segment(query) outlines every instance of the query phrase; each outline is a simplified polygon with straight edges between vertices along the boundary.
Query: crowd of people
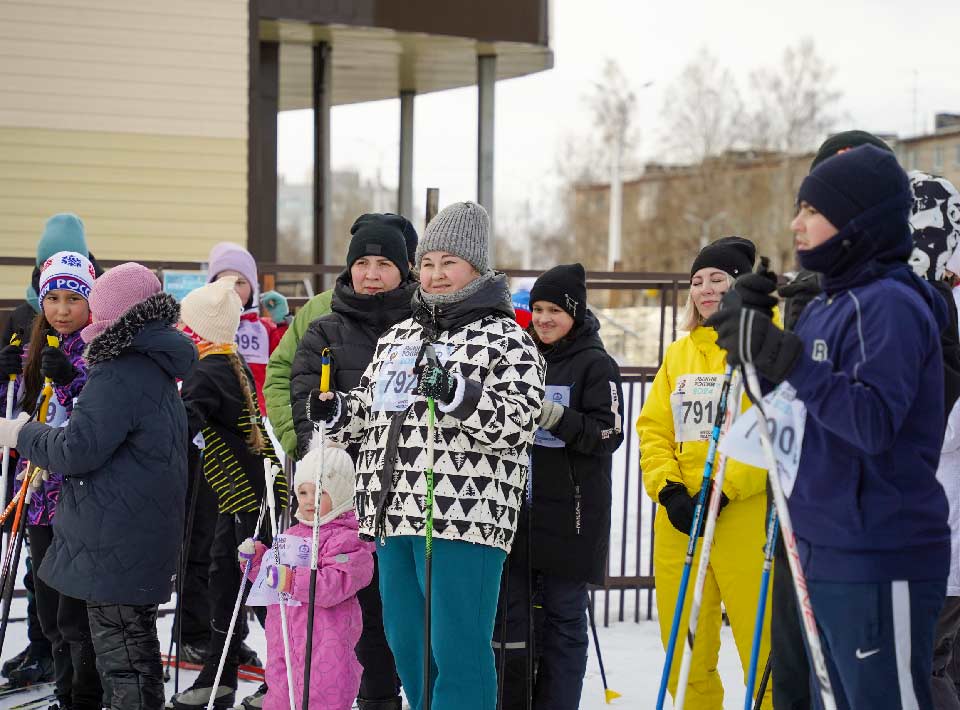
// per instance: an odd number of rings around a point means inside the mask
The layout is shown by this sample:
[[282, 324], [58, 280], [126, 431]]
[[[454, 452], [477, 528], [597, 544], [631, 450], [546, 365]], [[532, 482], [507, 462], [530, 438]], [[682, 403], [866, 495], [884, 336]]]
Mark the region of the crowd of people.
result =
[[[529, 321], [517, 317], [508, 278], [490, 264], [490, 220], [482, 205], [461, 201], [441, 210], [420, 235], [402, 215], [359, 215], [336, 284], [291, 314], [282, 294], [263, 293], [254, 257], [236, 244], [220, 243], [209, 254], [207, 283], [176, 302], [150, 270], [134, 261], [101, 271], [77, 215], [56, 214], [45, 225], [26, 302], [9, 317], [0, 354], [0, 397], [13, 387], [14, 416], [0, 421], [0, 444], [13, 448], [8, 501], [19, 495], [27, 534], [28, 646], [1, 669], [14, 686], [52, 680], [59, 710], [164, 708], [164, 662], [157, 634], [158, 607], [177, 595], [176, 657], [201, 667], [191, 685], [168, 700], [178, 710], [292, 707], [375, 710], [439, 708], [573, 710], [579, 706], [588, 653], [588, 587], [606, 581], [613, 456], [623, 442], [624, 397], [618, 364], [605, 350], [581, 264], [561, 264], [543, 273], [529, 290]], [[752, 656], [769, 659], [770, 680], [757, 695], [759, 708], [960, 708], [956, 646], [960, 617], [960, 343], [955, 289], [960, 283], [960, 192], [942, 177], [903, 170], [883, 140], [852, 130], [827, 140], [800, 186], [792, 228], [800, 272], [789, 280], [774, 275], [746, 236], [723, 236], [692, 255], [688, 302], [679, 322], [686, 334], [668, 347], [637, 422], [644, 490], [657, 504], [653, 550], [658, 615], [664, 647], [670, 650], [691, 614], [685, 579], [709, 498], [714, 512], [684, 707], [722, 709], [725, 694], [717, 669], [723, 620], [727, 619], [747, 678]], [[722, 486], [704, 488], [724, 411], [775, 416], [782, 400], [799, 423], [791, 467], [725, 461]], [[759, 610], [771, 505], [768, 468], [786, 497], [770, 602]], [[235, 607], [246, 602], [266, 632], [266, 664], [243, 642], [251, 626]], [[726, 401], [721, 394], [733, 371], [760, 374], [760, 389]], [[265, 683], [250, 697], [237, 698], [238, 679], [250, 665], [265, 667]], [[665, 689], [677, 696], [681, 653], [665, 662]], [[804, 635], [804, 613], [813, 613], [817, 644]], [[296, 461], [292, 481], [283, 476], [282, 458]]]

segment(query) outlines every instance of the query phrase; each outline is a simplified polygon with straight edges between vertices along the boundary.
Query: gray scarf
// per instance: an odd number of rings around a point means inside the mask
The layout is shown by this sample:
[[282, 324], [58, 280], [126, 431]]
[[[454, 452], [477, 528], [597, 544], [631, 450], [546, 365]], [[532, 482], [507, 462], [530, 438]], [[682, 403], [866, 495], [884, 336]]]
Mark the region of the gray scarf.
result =
[[431, 294], [424, 291], [422, 285], [420, 288], [420, 298], [425, 305], [434, 306], [448, 305], [458, 303], [467, 299], [480, 291], [496, 277], [498, 273], [493, 270], [488, 270], [461, 289], [453, 293], [437, 294]]

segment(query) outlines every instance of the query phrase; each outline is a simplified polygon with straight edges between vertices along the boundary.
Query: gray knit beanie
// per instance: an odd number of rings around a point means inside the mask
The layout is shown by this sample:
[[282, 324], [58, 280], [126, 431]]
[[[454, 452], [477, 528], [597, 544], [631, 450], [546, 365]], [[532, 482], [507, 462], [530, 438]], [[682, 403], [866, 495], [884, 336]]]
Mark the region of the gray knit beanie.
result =
[[424, 254], [435, 251], [443, 251], [459, 257], [471, 264], [480, 274], [489, 270], [488, 251], [490, 222], [488, 214], [484, 207], [474, 202], [457, 202], [448, 206], [438, 213], [426, 228], [424, 236], [417, 246], [416, 263], [419, 267]]

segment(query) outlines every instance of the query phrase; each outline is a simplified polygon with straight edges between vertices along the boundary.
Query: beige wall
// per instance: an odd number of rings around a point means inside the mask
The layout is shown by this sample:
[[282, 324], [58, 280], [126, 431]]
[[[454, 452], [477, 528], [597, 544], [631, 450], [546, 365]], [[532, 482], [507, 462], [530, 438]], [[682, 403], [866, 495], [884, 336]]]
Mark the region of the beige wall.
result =
[[[149, 4], [118, 0], [0, 0], [0, 255], [32, 256], [45, 219], [54, 212], [74, 211], [85, 221], [89, 246], [101, 258], [201, 260], [217, 240], [246, 241], [247, 35], [247, 0], [175, 0]], [[21, 297], [29, 275], [22, 270], [0, 269], [0, 298]]]

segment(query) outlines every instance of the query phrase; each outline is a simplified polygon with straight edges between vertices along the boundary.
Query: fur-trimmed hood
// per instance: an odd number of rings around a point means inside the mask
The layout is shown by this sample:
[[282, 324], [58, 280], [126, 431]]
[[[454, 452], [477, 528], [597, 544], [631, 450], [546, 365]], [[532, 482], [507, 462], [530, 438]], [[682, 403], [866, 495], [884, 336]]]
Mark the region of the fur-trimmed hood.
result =
[[179, 319], [180, 306], [170, 294], [158, 293], [133, 306], [91, 342], [86, 349], [85, 358], [90, 366], [116, 359], [126, 351], [131, 350], [147, 356], [172, 377], [183, 379], [189, 374], [198, 359], [197, 350], [188, 337], [173, 327]]

